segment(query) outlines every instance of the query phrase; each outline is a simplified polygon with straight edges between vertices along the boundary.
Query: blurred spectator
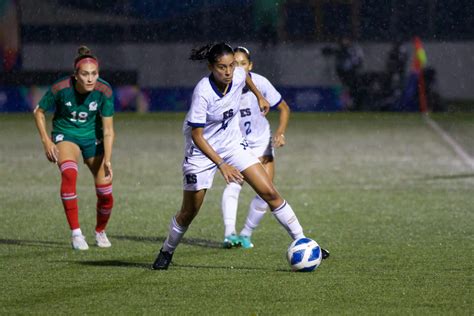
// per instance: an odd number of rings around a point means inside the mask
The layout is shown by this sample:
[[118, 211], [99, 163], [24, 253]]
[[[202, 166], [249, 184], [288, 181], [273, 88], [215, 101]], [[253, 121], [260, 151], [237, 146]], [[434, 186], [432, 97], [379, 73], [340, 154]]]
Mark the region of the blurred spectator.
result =
[[145, 113], [149, 111], [150, 102], [149, 98], [144, 91], [141, 91], [138, 86], [132, 85], [125, 85], [114, 89], [117, 96], [118, 109], [123, 112], [134, 112]]
[[325, 47], [321, 50], [323, 55], [335, 55], [335, 66], [337, 75], [343, 86], [349, 93], [349, 98], [342, 98], [348, 100], [345, 105], [346, 109], [360, 110], [362, 106], [362, 100], [363, 94], [360, 88], [361, 76], [361, 71], [363, 63], [363, 53], [361, 48], [348, 37], [343, 37], [336, 48], [332, 47]]
[[403, 88], [404, 81], [406, 73], [406, 68], [408, 60], [408, 52], [406, 47], [401, 40], [399, 40], [394, 42], [388, 54], [388, 58], [386, 64], [386, 70], [387, 76], [389, 83], [389, 88], [396, 89]]
[[0, 68], [0, 72], [9, 72], [17, 69], [20, 65], [20, 56], [19, 51], [20, 47], [19, 30], [19, 21], [17, 11], [17, 5], [15, 0], [5, 0], [0, 2], [0, 59], [1, 57]]

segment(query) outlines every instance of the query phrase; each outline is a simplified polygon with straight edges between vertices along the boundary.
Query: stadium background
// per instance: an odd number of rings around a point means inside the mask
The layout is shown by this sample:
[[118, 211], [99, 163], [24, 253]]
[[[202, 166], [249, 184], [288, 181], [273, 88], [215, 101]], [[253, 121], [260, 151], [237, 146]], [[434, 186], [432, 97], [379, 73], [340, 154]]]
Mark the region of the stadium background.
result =
[[[226, 41], [233, 45], [243, 45], [251, 49], [256, 66], [255, 71], [267, 76], [281, 91], [294, 111], [340, 111], [345, 109], [342, 88], [334, 69], [334, 57], [323, 55], [322, 48], [333, 44], [344, 35], [358, 41], [364, 53], [363, 71], [368, 77], [383, 74], [391, 44], [395, 40], [404, 41], [412, 60], [414, 53], [412, 42], [413, 36], [421, 36], [428, 59], [427, 66], [436, 72], [435, 89], [445, 101], [443, 110], [457, 110], [474, 98], [474, 80], [472, 80], [474, 36], [472, 15], [474, 4], [469, 0], [425, 1], [392, 1], [388, 3], [370, 0], [311, 1], [225, 0], [175, 1], [143, 1], [123, 0], [119, 1], [3, 0], [0, 9], [2, 21], [0, 26], [3, 61], [0, 82], [0, 112], [30, 111], [45, 90], [59, 75], [71, 73], [71, 62], [80, 43], [89, 45], [101, 59], [102, 77], [113, 85], [117, 98], [116, 109], [126, 111], [185, 111], [194, 84], [206, 72], [199, 63], [193, 63], [187, 59], [191, 48], [213, 41]], [[383, 107], [384, 100], [380, 98], [364, 105], [363, 110], [418, 111], [417, 105], [390, 104]], [[406, 66], [408, 75], [412, 63], [410, 59]], [[370, 95], [381, 91], [370, 91]]]

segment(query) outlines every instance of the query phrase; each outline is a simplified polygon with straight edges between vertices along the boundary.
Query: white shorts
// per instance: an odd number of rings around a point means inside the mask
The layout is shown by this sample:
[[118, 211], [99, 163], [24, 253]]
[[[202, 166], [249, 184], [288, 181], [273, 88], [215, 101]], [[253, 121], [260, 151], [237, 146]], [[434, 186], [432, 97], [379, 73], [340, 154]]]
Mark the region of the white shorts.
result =
[[[217, 170], [217, 165], [205, 156], [200, 155], [198, 156], [186, 157], [183, 162], [183, 189], [186, 191], [198, 191], [204, 189], [208, 189], [212, 187], [214, 176]], [[223, 158], [226, 163], [236, 168], [241, 172], [255, 164], [260, 163], [258, 158], [249, 147], [244, 145], [245, 146], [240, 146]]]
[[271, 136], [268, 142], [266, 142], [255, 144], [249, 144], [251, 149], [257, 157], [269, 156], [274, 157], [275, 154], [272, 142]]

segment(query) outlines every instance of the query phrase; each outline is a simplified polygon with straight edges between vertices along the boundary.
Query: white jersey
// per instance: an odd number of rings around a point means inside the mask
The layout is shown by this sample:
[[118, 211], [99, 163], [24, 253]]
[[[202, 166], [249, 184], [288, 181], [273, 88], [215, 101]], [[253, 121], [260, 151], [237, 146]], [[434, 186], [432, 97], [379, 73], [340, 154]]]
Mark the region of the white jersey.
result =
[[203, 127], [203, 136], [212, 148], [223, 158], [229, 153], [239, 147], [243, 138], [239, 126], [239, 119], [238, 115], [242, 91], [245, 85], [246, 73], [244, 69], [240, 67], [236, 67], [233, 75], [233, 79], [225, 96], [220, 92], [212, 80], [212, 74], [200, 80], [193, 91], [192, 102], [184, 122], [183, 131], [185, 138], [185, 157], [205, 158], [208, 159], [197, 147], [192, 140], [191, 132], [193, 127]]
[[[244, 91], [241, 98], [240, 105], [240, 127], [242, 135], [247, 139], [248, 143], [251, 148], [268, 144], [271, 136], [270, 127], [269, 123], [265, 116], [261, 112], [256, 96], [250, 91]], [[265, 77], [255, 73], [250, 73], [252, 80], [258, 89], [269, 103], [271, 107], [277, 106], [282, 100], [282, 96]]]

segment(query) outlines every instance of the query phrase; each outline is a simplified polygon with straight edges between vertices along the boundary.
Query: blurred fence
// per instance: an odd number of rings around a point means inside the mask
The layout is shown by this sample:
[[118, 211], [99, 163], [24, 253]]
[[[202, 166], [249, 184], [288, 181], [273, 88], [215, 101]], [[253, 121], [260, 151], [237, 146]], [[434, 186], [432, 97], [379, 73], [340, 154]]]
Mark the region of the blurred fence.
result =
[[[115, 110], [129, 112], [184, 111], [188, 110], [192, 92], [192, 88], [181, 87], [169, 88], [140, 88], [135, 85], [119, 85], [114, 87], [115, 103]], [[343, 110], [343, 104], [340, 97], [340, 89], [336, 88], [320, 87], [306, 88], [284, 87], [278, 87], [278, 88], [293, 111], [306, 111], [333, 112]], [[31, 86], [0, 86], [0, 112], [27, 112], [32, 111], [40, 99], [49, 87], [33, 85]]]
[[[100, 44], [90, 46], [100, 58], [102, 69], [110, 71], [137, 71], [137, 82], [140, 87], [192, 87], [207, 71], [206, 64], [189, 61], [188, 57], [192, 48], [206, 43], [186, 42], [188, 43], [157, 43], [153, 44], [143, 43], [126, 43], [114, 45]], [[254, 71], [268, 77], [273, 84], [280, 86], [303, 87], [334, 87], [340, 85], [335, 69], [334, 57], [324, 55], [321, 50], [332, 43], [308, 44], [286, 44], [264, 47], [256, 42], [230, 42], [231, 45], [244, 45], [250, 49], [254, 63]], [[437, 88], [442, 96], [449, 99], [474, 100], [474, 82], [472, 74], [474, 67], [474, 60], [473, 56], [474, 42], [427, 42], [425, 48], [428, 60], [427, 65], [437, 72]], [[23, 70], [28, 71], [39, 71], [66, 70], [70, 69], [78, 44], [31, 44], [23, 46]], [[365, 43], [360, 44], [364, 54], [363, 72], [385, 72], [390, 43]], [[407, 43], [409, 53], [413, 55], [411, 43]], [[111, 80], [112, 85], [120, 84]], [[410, 61], [406, 67], [410, 68]]]
[[365, 110], [416, 111], [416, 102], [400, 103], [400, 95], [392, 96], [384, 89], [383, 80], [387, 61], [387, 53], [393, 41], [401, 39], [408, 40], [415, 34], [420, 35], [424, 41], [430, 69], [434, 75], [433, 86], [441, 97], [469, 102], [474, 99], [474, 80], [472, 80], [474, 36], [474, 0], [416, 1], [338, 0], [185, 0], [181, 1], [161, 0], [154, 1], [122, 0], [8, 0], [0, 2], [0, 23], [0, 37], [5, 40], [7, 34], [12, 35], [9, 42], [0, 42], [3, 65], [0, 74], [0, 111], [27, 111], [34, 107], [45, 87], [64, 74], [70, 73], [71, 65], [78, 45], [85, 44], [91, 47], [101, 60], [101, 76], [113, 85], [117, 97], [116, 109], [127, 111], [185, 111], [194, 84], [206, 73], [205, 65], [188, 61], [188, 55], [191, 48], [214, 41], [226, 41], [233, 45], [243, 45], [251, 49], [256, 72], [268, 77], [280, 90], [293, 109], [298, 111], [338, 111], [350, 108], [350, 102], [335, 71], [334, 59], [321, 53], [323, 47], [334, 44], [341, 36], [350, 36], [359, 40], [365, 57], [361, 78]]

